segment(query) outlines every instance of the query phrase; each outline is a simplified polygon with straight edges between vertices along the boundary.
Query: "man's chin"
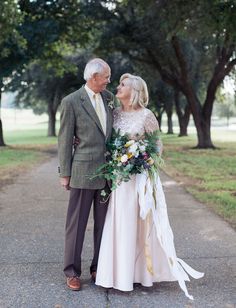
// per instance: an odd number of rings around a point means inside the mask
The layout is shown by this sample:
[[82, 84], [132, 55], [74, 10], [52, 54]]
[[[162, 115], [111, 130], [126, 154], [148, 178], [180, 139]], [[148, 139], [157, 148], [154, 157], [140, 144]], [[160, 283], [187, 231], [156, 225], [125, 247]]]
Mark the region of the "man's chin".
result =
[[102, 89], [102, 90], [106, 90], [107, 86], [108, 85], [104, 85]]

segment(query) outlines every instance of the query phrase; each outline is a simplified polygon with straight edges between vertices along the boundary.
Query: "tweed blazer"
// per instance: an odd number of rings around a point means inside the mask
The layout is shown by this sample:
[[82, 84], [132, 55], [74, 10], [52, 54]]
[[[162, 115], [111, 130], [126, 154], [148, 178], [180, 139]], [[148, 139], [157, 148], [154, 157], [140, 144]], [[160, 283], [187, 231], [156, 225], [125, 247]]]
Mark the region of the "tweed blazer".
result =
[[[59, 169], [60, 175], [61, 177], [70, 176], [70, 186], [74, 188], [89, 189], [102, 189], [105, 185], [105, 179], [99, 178], [91, 179], [91, 175], [93, 175], [98, 166], [105, 163], [106, 143], [111, 137], [113, 117], [112, 116], [112, 108], [114, 100], [113, 94], [106, 90], [101, 93], [107, 117], [107, 123], [106, 135], [103, 131], [99, 119], [86, 91], [83, 85], [80, 89], [63, 98], [61, 105], [60, 127], [58, 139]], [[79, 143], [73, 150], [73, 141], [75, 135], [79, 139]]]

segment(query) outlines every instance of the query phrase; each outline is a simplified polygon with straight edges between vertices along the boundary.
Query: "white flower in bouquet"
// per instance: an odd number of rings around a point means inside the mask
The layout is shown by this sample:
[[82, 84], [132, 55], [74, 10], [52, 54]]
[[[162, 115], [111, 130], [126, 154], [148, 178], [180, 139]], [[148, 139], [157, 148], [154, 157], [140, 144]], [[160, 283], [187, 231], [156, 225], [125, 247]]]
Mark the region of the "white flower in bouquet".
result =
[[142, 153], [145, 152], [146, 148], [146, 146], [144, 145], [140, 145], [139, 148]]
[[125, 154], [120, 158], [122, 159], [120, 159], [122, 163], [123, 163], [127, 162], [128, 158], [129, 157]]
[[132, 153], [136, 158], [136, 154], [137, 155], [140, 153], [136, 150], [138, 150], [138, 145], [136, 142], [132, 144], [129, 148], [129, 152]]

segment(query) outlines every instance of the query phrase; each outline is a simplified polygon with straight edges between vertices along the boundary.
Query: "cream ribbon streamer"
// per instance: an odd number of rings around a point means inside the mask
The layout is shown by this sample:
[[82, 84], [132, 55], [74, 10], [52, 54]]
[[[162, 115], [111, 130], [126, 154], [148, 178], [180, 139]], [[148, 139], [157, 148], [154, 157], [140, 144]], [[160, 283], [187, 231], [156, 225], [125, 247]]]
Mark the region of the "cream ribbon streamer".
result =
[[[144, 173], [136, 175], [136, 190], [138, 194], [140, 210], [140, 216], [143, 220], [147, 218], [149, 211], [151, 211], [155, 227], [157, 237], [164, 252], [168, 261], [169, 266], [172, 274], [176, 279], [187, 297], [193, 300], [193, 296], [189, 295], [185, 282], [190, 280], [187, 274], [196, 279], [198, 279], [204, 276], [204, 273], [199, 272], [195, 270], [182, 260], [177, 258], [175, 249], [174, 244], [174, 240], [172, 231], [169, 222], [165, 197], [160, 179], [157, 174], [153, 184], [150, 180], [148, 173]], [[154, 184], [156, 189], [156, 203], [153, 195]]]

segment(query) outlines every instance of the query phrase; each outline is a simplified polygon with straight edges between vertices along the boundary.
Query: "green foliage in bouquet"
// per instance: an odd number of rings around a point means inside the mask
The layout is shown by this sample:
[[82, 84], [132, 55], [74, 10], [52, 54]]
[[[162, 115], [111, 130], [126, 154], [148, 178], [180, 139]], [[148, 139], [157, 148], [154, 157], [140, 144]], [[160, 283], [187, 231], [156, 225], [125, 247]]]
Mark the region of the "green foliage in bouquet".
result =
[[137, 135], [132, 139], [126, 134], [121, 135], [120, 130], [117, 131], [113, 129], [111, 140], [107, 145], [106, 162], [98, 168], [92, 178], [99, 177], [105, 178], [108, 181], [112, 181], [111, 190], [115, 190], [120, 183], [129, 181], [132, 175], [142, 173], [146, 171], [152, 180], [159, 169], [163, 162], [161, 156], [161, 142], [159, 132], [158, 130], [150, 133], [145, 133], [143, 136]]

